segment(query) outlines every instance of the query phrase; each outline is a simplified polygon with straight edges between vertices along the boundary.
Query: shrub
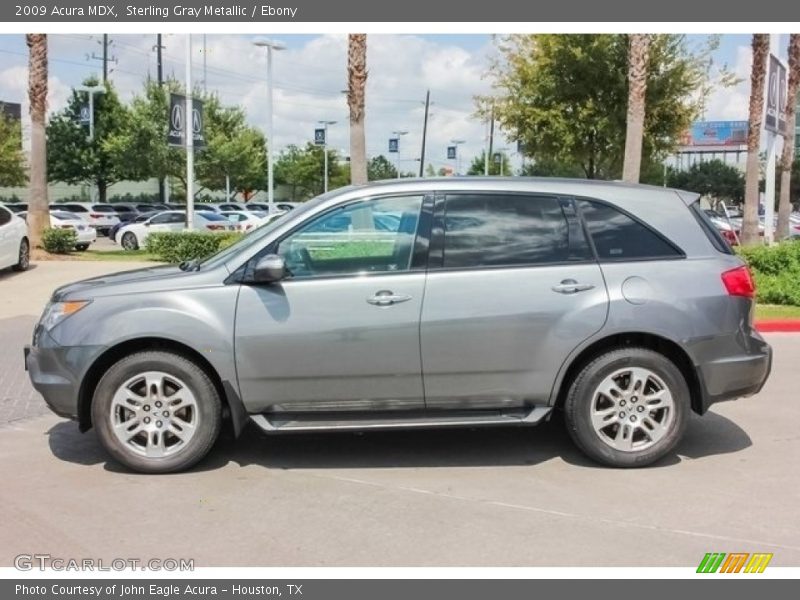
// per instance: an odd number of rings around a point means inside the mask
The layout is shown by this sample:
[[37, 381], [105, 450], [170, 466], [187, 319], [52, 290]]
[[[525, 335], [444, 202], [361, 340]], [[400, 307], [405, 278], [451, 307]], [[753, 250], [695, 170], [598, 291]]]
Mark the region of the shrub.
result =
[[788, 241], [771, 247], [762, 246], [754, 247], [738, 248], [737, 253], [746, 261], [752, 272], [756, 283], [756, 298], [759, 303], [790, 305], [800, 306], [800, 243]]
[[213, 254], [222, 248], [229, 246], [240, 238], [242, 234], [234, 233], [191, 232], [161, 232], [151, 233], [147, 238], [145, 246], [146, 250], [161, 260], [172, 263], [177, 263], [198, 258], [202, 259]]
[[42, 238], [42, 243], [43, 247], [47, 252], [55, 254], [65, 254], [73, 250], [77, 241], [77, 233], [72, 229], [59, 229], [49, 228], [44, 231]]

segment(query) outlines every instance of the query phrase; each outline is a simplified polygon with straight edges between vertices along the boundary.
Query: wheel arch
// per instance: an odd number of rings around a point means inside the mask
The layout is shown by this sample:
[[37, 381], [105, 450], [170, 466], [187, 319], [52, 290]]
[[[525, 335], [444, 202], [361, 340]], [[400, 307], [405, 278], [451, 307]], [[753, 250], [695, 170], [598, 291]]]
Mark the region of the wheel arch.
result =
[[119, 360], [136, 352], [148, 350], [158, 350], [176, 353], [194, 362], [203, 369], [212, 381], [222, 402], [223, 408], [223, 417], [230, 417], [234, 435], [238, 436], [249, 418], [243, 404], [232, 382], [223, 380], [214, 366], [203, 355], [184, 343], [167, 338], [150, 336], [126, 340], [107, 349], [97, 357], [88, 369], [82, 379], [78, 395], [78, 421], [80, 430], [84, 432], [92, 427], [91, 407], [94, 393], [99, 382], [105, 372]]
[[579, 372], [596, 357], [610, 350], [628, 347], [642, 347], [658, 352], [673, 362], [683, 375], [689, 388], [692, 411], [703, 414], [702, 388], [696, 367], [687, 353], [678, 343], [663, 336], [656, 334], [644, 332], [618, 332], [593, 341], [565, 363], [566, 368], [562, 367], [554, 387], [554, 407], [562, 407], [570, 386]]

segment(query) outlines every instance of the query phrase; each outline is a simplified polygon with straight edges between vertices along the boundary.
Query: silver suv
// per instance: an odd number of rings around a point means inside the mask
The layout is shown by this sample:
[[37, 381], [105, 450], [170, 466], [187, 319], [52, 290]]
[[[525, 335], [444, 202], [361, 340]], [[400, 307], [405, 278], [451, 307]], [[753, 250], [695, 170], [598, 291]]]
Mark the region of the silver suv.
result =
[[110, 455], [133, 469], [150, 473], [176, 471], [193, 465], [209, 451], [226, 421], [237, 435], [249, 420], [268, 433], [500, 425], [533, 426], [562, 409], [570, 436], [587, 455], [603, 464], [620, 467], [644, 466], [672, 451], [685, 429], [690, 410], [702, 415], [712, 403], [758, 393], [771, 370], [771, 348], [752, 327], [754, 286], [749, 272], [710, 223], [694, 194], [668, 189], [600, 182], [544, 179], [445, 178], [395, 181], [338, 190], [309, 202], [208, 259], [105, 276], [56, 289], [24, 357], [33, 384], [57, 414], [76, 419], [82, 431], [94, 426]]

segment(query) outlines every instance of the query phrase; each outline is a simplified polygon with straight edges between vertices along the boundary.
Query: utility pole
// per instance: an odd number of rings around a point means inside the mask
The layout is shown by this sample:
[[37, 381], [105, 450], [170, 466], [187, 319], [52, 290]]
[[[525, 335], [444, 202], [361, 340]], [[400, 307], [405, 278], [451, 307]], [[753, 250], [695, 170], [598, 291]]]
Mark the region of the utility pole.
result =
[[193, 119], [192, 56], [192, 38], [191, 33], [187, 34], [185, 76], [186, 100], [184, 122], [184, 128], [186, 155], [186, 225], [189, 230], [193, 230], [194, 194], [194, 138]]
[[273, 92], [272, 69], [272, 52], [282, 50], [286, 47], [283, 43], [276, 41], [260, 39], [253, 42], [255, 46], [266, 48], [267, 68], [267, 157], [268, 183], [268, 190], [267, 188], [269, 210], [270, 214], [274, 211], [274, 179], [273, 158], [275, 146], [273, 136]]
[[108, 34], [103, 34], [102, 41], [98, 41], [102, 46], [102, 52], [99, 56], [93, 52], [91, 55], [86, 55], [87, 60], [95, 60], [102, 61], [102, 81], [105, 85], [106, 80], [107, 82], [109, 72], [108, 67], [108, 62], [115, 63], [119, 62], [115, 56], [109, 57], [109, 51], [108, 53], [109, 46], [113, 44], [113, 41], [109, 41]]
[[328, 193], [328, 153], [327, 149], [328, 141], [328, 126], [336, 124], [336, 121], [328, 120], [320, 120], [319, 123], [324, 127], [324, 140], [322, 147], [324, 157], [323, 166], [323, 192]]
[[[493, 151], [494, 126], [495, 125], [494, 112], [494, 103], [492, 106], [490, 120], [489, 140], [488, 149], [488, 156], [492, 157]], [[488, 176], [488, 168], [486, 173]]]
[[[157, 58], [157, 80], [159, 88], [163, 88], [163, 68], [162, 51], [163, 47], [162, 42], [162, 34], [157, 34], [157, 42], [156, 46]], [[165, 178], [160, 177], [158, 181], [158, 191], [159, 203], [163, 204], [166, 200]]]
[[420, 162], [419, 177], [423, 177], [424, 173], [425, 153], [428, 118], [429, 114], [430, 98], [430, 90], [427, 90], [426, 96], [425, 107], [423, 130], [421, 147]]

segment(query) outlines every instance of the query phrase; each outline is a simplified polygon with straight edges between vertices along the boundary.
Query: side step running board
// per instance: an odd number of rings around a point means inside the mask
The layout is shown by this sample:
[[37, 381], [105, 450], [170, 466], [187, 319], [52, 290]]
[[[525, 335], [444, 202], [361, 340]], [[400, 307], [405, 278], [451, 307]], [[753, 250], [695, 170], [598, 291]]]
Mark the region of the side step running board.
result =
[[254, 414], [249, 417], [264, 431], [268, 433], [353, 430], [352, 431], [427, 428], [465, 427], [503, 425], [535, 425], [547, 417], [553, 409], [548, 406], [536, 406], [526, 412], [480, 411], [427, 412], [378, 414], [374, 413], [363, 413], [357, 414], [335, 413]]

